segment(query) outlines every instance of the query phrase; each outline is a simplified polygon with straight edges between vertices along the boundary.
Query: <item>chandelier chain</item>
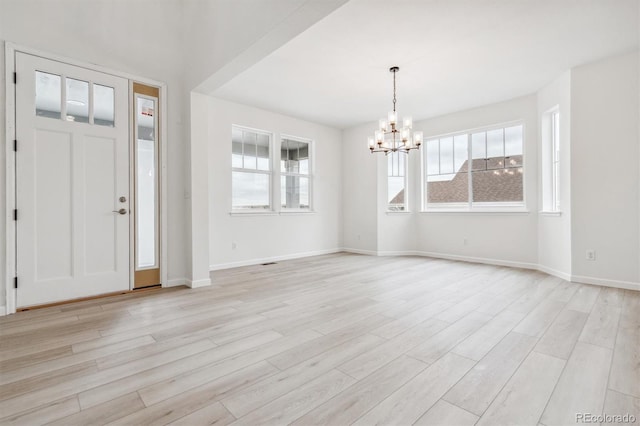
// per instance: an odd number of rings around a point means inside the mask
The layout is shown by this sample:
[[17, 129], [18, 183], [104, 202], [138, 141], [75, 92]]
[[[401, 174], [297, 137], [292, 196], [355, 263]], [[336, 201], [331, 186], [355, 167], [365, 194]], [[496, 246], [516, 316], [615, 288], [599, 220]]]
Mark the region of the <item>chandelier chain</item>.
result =
[[396, 109], [396, 72], [394, 69], [393, 74], [393, 110], [395, 113]]

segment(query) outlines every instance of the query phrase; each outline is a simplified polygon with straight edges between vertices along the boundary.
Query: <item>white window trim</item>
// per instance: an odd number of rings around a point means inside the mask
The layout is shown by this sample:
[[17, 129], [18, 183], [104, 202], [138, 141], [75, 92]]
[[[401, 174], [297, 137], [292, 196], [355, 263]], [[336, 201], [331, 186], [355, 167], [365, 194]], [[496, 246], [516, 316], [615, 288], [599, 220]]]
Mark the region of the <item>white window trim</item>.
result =
[[242, 125], [232, 124], [232, 132], [234, 128], [244, 131], [246, 131], [269, 136], [269, 164], [270, 170], [266, 171], [262, 170], [231, 167], [231, 173], [236, 172], [263, 174], [270, 176], [269, 191], [269, 207], [265, 209], [235, 208], [233, 206], [233, 178], [231, 178], [231, 190], [232, 198], [230, 215], [267, 215], [278, 214], [274, 209], [273, 189], [274, 181], [274, 142], [274, 134], [271, 132]]
[[429, 204], [427, 201], [427, 183], [426, 146], [421, 155], [421, 185], [422, 205], [421, 213], [521, 213], [529, 214], [530, 212], [527, 207], [526, 185], [527, 179], [527, 160], [528, 156], [526, 150], [526, 123], [521, 119], [474, 128], [424, 137], [425, 145], [428, 140], [467, 135], [468, 162], [472, 159], [471, 144], [471, 136], [473, 133], [484, 132], [521, 125], [522, 126], [523, 160], [522, 164], [523, 174], [523, 202], [503, 202], [487, 203], [473, 202], [472, 197], [472, 187], [471, 166], [467, 172], [469, 175], [468, 183], [469, 187], [468, 192], [468, 202], [460, 203], [433, 203]]
[[[559, 154], [556, 162], [556, 150], [560, 143], [559, 136], [557, 141], [555, 137], [554, 114], [560, 114], [559, 105], [556, 105], [543, 113], [542, 117], [540, 133], [541, 149], [541, 162], [539, 169], [541, 174], [540, 183], [540, 189], [542, 209], [539, 214], [545, 216], [561, 216], [561, 207], [559, 190], [560, 170], [560, 156]], [[556, 163], [558, 166], [558, 173], [556, 173]]]
[[[404, 159], [405, 163], [404, 168], [404, 210], [394, 210], [389, 208], [389, 201], [386, 202], [386, 214], [402, 214], [411, 213], [409, 206], [409, 187], [408, 189], [409, 181], [409, 160], [408, 153], [403, 153], [398, 151], [398, 155], [404, 155]], [[389, 172], [388, 169], [388, 160], [386, 163], [387, 170], [386, 175], [387, 188], [386, 195], [388, 199]]]
[[560, 201], [560, 139], [559, 129], [556, 134], [555, 122], [554, 117], [557, 117], [558, 123], [559, 126], [560, 114], [559, 107], [557, 107], [550, 111], [551, 125], [550, 131], [551, 131], [551, 196], [551, 211], [559, 213], [561, 204]]
[[537, 213], [541, 216], [558, 217], [562, 215], [562, 212], [560, 211], [540, 211]]
[[271, 216], [278, 215], [278, 212], [264, 210], [266, 211], [252, 211], [249, 209], [239, 209], [234, 211], [229, 212], [230, 217], [231, 216]]
[[304, 209], [285, 209], [287, 210], [282, 210], [278, 213], [281, 215], [311, 215], [316, 214], [316, 210]]
[[[315, 213], [314, 204], [314, 187], [315, 155], [315, 141], [311, 139], [284, 133], [280, 134], [278, 150], [278, 167], [276, 167], [277, 172], [277, 185], [280, 185], [281, 176], [295, 176], [308, 178], [309, 184], [309, 208], [290, 208], [282, 207], [281, 202], [281, 196], [277, 203], [278, 209], [281, 214], [286, 214]], [[308, 144], [309, 154], [309, 169], [308, 174], [293, 173], [287, 172], [282, 172], [280, 167], [281, 157], [281, 144], [283, 139], [291, 140], [306, 143]]]

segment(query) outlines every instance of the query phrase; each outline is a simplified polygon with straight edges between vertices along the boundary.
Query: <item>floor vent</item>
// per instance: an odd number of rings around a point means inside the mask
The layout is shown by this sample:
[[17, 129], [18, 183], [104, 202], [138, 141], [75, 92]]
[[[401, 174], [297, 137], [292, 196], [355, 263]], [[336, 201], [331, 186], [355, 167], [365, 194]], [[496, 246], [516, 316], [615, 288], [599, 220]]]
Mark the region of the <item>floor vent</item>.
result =
[[275, 262], [269, 262], [261, 264], [263, 266], [274, 265], [277, 263]]

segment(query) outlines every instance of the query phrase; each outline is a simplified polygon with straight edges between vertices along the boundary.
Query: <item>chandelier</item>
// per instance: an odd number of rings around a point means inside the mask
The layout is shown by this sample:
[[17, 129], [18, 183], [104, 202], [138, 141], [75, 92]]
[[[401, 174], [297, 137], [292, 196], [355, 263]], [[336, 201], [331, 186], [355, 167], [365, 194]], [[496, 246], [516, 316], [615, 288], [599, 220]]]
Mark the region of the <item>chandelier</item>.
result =
[[393, 73], [393, 111], [388, 112], [388, 120], [383, 119], [379, 120], [379, 129], [375, 131], [375, 137], [368, 137], [368, 143], [371, 153], [378, 152], [384, 152], [386, 156], [391, 152], [402, 152], [407, 153], [413, 149], [418, 149], [422, 143], [423, 133], [419, 131], [412, 131], [412, 117], [404, 117], [402, 128], [398, 129], [398, 115], [396, 109], [396, 74], [399, 70], [399, 67], [395, 66], [388, 70]]

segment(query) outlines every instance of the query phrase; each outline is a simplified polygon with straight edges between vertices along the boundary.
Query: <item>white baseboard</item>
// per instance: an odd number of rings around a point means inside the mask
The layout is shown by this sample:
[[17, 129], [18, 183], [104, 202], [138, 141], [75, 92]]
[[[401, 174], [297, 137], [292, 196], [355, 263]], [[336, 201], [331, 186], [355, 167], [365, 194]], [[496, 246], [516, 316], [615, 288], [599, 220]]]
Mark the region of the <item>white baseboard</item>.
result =
[[537, 264], [521, 262], [496, 259], [476, 257], [465, 256], [434, 252], [414, 251], [376, 251], [347, 248], [343, 248], [342, 251], [352, 253], [377, 256], [417, 256], [428, 257], [476, 263], [488, 264], [492, 265], [514, 267], [528, 269], [538, 269]]
[[208, 286], [212, 284], [210, 279], [204, 279], [192, 281], [187, 278], [178, 278], [172, 279], [167, 281], [166, 285], [163, 287], [169, 287], [186, 286], [192, 288], [196, 288]]
[[547, 274], [552, 275], [567, 281], [573, 281], [572, 276], [568, 273], [556, 270], [552, 268], [547, 267], [543, 265], [538, 265], [538, 270]]
[[505, 266], [518, 268], [538, 270], [538, 265], [533, 263], [522, 262], [505, 260], [488, 258], [465, 256], [431, 252], [416, 251], [412, 254], [414, 255], [444, 259], [486, 264], [500, 266]]
[[571, 275], [571, 281], [580, 283], [597, 285], [602, 286], [618, 288], [640, 291], [640, 283], [626, 281], [612, 280], [593, 277]]
[[198, 288], [202, 287], [211, 286], [212, 285], [210, 277], [206, 279], [194, 280], [195, 281], [188, 280], [186, 285], [191, 288]]
[[366, 255], [378, 256], [379, 254], [377, 251], [367, 250], [358, 249], [354, 248], [348, 248], [346, 247], [339, 250], [340, 251], [350, 253]]
[[420, 252], [414, 251], [378, 251], [378, 256], [423, 256]]
[[343, 251], [343, 250], [339, 248], [329, 249], [299, 253], [263, 258], [251, 259], [240, 261], [210, 265], [209, 268], [211, 271], [234, 268], [237, 267], [257, 265], [263, 263], [274, 262], [321, 255], [337, 253]]
[[0, 306], [0, 316], [4, 316], [8, 314], [7, 313], [6, 306]]
[[167, 281], [164, 287], [171, 287], [182, 286], [189, 285], [187, 284], [189, 280], [186, 278], [174, 278], [176, 279], [171, 279]]

